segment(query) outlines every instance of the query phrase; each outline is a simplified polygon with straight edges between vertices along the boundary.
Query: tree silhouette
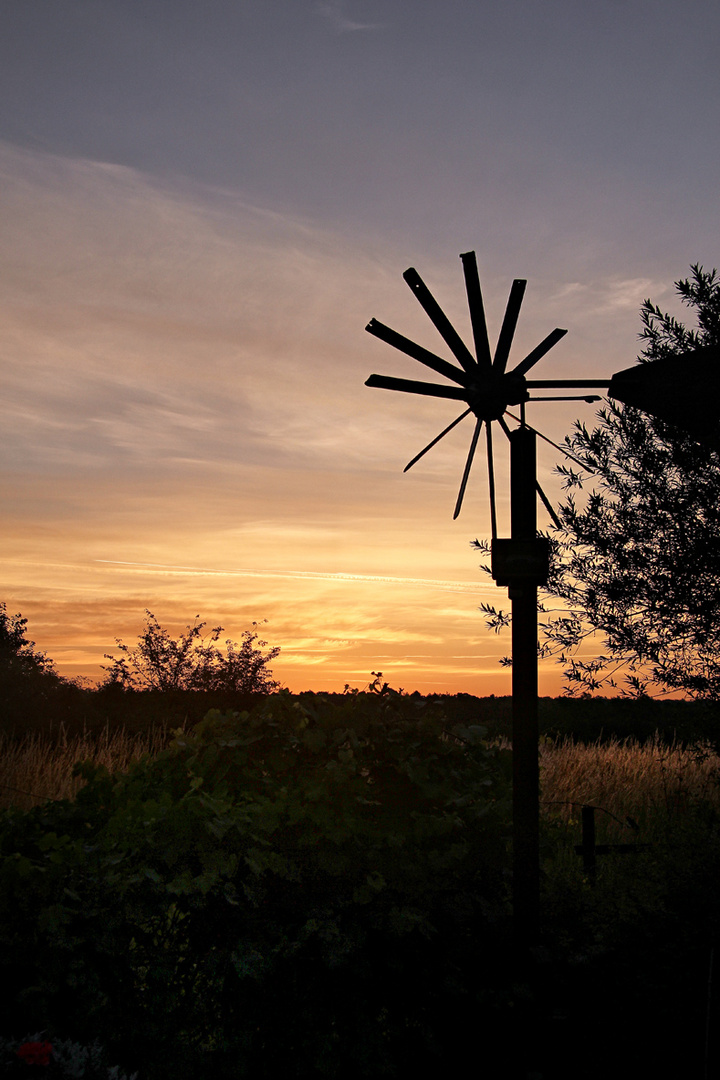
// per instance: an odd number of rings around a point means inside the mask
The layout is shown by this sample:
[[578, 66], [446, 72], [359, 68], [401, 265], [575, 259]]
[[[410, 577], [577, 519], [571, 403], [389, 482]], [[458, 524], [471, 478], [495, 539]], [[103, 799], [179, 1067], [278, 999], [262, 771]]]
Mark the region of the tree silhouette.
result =
[[243, 631], [240, 643], [226, 639], [224, 652], [216, 645], [224, 627], [216, 626], [204, 637], [205, 622], [198, 622], [199, 616], [175, 639], [160, 625], [153, 613], [146, 609], [145, 625], [136, 646], [131, 647], [116, 639], [120, 657], [104, 654], [112, 663], [103, 667], [107, 674], [104, 685], [117, 685], [129, 689], [170, 691], [177, 690], [234, 691], [245, 693], [269, 693], [280, 688], [280, 683], [273, 679], [269, 664], [279, 655], [280, 647], [273, 647], [263, 652], [267, 642], [260, 639], [254, 622], [254, 629]]
[[[653, 683], [659, 692], [679, 691], [696, 698], [720, 698], [720, 458], [717, 451], [700, 445], [678, 428], [631, 407], [610, 401], [597, 413], [598, 425], [590, 429], [578, 421], [564, 443], [585, 470], [562, 465], [557, 469], [569, 494], [558, 510], [561, 528], [550, 533], [553, 559], [543, 607], [550, 615], [540, 626], [542, 655], [553, 655], [563, 667], [567, 694], [582, 696], [607, 688], [635, 695], [646, 694]], [[720, 284], [717, 273], [695, 264], [689, 278], [675, 282], [676, 293], [694, 315], [698, 325], [692, 330], [647, 299], [642, 306], [639, 363], [674, 357], [701, 346], [720, 346]], [[509, 623], [508, 614], [485, 605], [488, 624], [497, 630]], [[679, 362], [678, 381], [684, 376]]]
[[[582, 693], [615, 686], [622, 669], [626, 686], [633, 694], [646, 692], [650, 681], [665, 691], [679, 690], [696, 697], [720, 698], [720, 459], [716, 451], [698, 444], [681, 430], [631, 407], [610, 403], [598, 413], [599, 425], [590, 431], [578, 422], [566, 442], [573, 455], [583, 462], [590, 476], [579, 475], [563, 465], [559, 469], [571, 494], [560, 508], [561, 531], [556, 538], [557, 559], [547, 592], [568, 604], [571, 614], [544, 623], [545, 650], [557, 652], [569, 687]], [[716, 272], [695, 264], [689, 278], [675, 282], [677, 294], [698, 320], [696, 329], [690, 329], [647, 299], [641, 309], [641, 362], [672, 357], [700, 346], [720, 346], [720, 283]], [[578, 658], [575, 651], [589, 630], [603, 640], [602, 652], [590, 660]], [[581, 506], [571, 489], [587, 489], [587, 497]], [[684, 376], [678, 364], [678, 380]]]
[[68, 723], [84, 695], [79, 681], [58, 675], [52, 660], [35, 646], [35, 642], [27, 637], [27, 619], [20, 614], [8, 614], [6, 603], [0, 601], [0, 728], [7, 734], [22, 733]]
[[6, 602], [0, 602], [0, 678], [3, 682], [18, 679], [41, 675], [51, 676], [54, 680], [59, 678], [54, 671], [53, 662], [46, 655], [35, 648], [35, 642], [28, 639], [26, 632], [28, 620], [19, 613], [12, 615], [7, 614]]

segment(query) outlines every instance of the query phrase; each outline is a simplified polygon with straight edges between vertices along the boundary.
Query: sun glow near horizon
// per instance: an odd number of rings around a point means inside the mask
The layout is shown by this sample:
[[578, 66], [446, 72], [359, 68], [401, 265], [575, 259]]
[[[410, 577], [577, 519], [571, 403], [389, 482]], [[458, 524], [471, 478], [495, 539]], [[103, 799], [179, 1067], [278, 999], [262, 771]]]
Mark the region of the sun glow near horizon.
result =
[[173, 633], [178, 633], [198, 615], [210, 627], [221, 623], [224, 637], [236, 639], [255, 622], [260, 638], [282, 649], [272, 668], [276, 678], [290, 689], [340, 691], [346, 683], [360, 687], [370, 682], [372, 671], [381, 670], [391, 685], [411, 690], [484, 694], [509, 692], [509, 679], [498, 665], [500, 645], [484, 629], [478, 604], [491, 593], [493, 583], [483, 584], [479, 571], [475, 582], [359, 573], [239, 568], [229, 569], [94, 558], [85, 564], [23, 562], [15, 569], [34, 583], [22, 593], [13, 590], [7, 606], [29, 618], [29, 635], [55, 660], [60, 674], [99, 681], [104, 654], [113, 652], [117, 637], [132, 645], [140, 632], [147, 608]]

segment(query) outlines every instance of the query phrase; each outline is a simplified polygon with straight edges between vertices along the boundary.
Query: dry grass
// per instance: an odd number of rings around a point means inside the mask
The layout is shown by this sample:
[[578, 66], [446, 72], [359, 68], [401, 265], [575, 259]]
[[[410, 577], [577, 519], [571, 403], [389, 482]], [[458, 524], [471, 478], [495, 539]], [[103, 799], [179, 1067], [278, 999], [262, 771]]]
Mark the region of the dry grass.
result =
[[567, 738], [555, 744], [548, 742], [540, 747], [542, 811], [570, 823], [579, 821], [581, 804], [591, 804], [608, 812], [597, 816], [598, 829], [618, 840], [631, 838], [620, 836], [630, 816], [646, 834], [658, 822], [681, 816], [693, 805], [705, 800], [720, 807], [720, 756], [708, 745], [685, 747], [663, 744], [657, 737], [642, 745], [633, 739], [615, 740], [584, 745]]
[[[580, 804], [591, 804], [610, 812], [598, 815], [598, 827], [617, 833], [626, 827], [609, 816], [625, 821], [630, 815], [642, 826], [652, 817], [680, 812], [699, 798], [720, 803], [720, 757], [706, 745], [689, 748], [663, 745], [658, 739], [643, 745], [631, 740], [577, 744], [568, 738], [556, 743], [542, 743], [540, 749], [542, 811], [573, 825], [580, 819]], [[168, 743], [169, 731], [159, 726], [144, 734], [131, 734], [122, 729], [76, 735], [31, 735], [16, 741], [0, 734], [0, 808], [13, 804], [27, 810], [45, 799], [72, 799], [85, 781], [71, 776], [75, 762], [89, 759], [114, 771], [122, 771], [145, 753], [156, 754]]]
[[87, 732], [77, 735], [69, 735], [62, 727], [57, 735], [31, 734], [19, 739], [11, 739], [0, 732], [0, 809], [13, 805], [23, 809], [29, 809], [40, 804], [45, 799], [72, 799], [85, 781], [72, 776], [73, 767], [77, 761], [88, 760], [107, 767], [111, 771], [122, 771], [145, 753], [156, 754], [167, 745], [169, 733], [165, 727], [154, 727], [142, 734], [131, 734], [121, 728], [112, 730], [107, 726], [100, 734]]

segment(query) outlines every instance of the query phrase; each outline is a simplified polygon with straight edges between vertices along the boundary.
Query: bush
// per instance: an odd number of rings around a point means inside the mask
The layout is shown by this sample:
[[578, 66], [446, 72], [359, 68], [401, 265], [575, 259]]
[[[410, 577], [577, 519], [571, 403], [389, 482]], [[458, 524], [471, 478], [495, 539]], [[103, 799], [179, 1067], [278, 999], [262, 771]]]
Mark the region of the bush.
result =
[[198, 618], [177, 638], [173, 638], [150, 611], [146, 610], [145, 626], [138, 638], [138, 644], [131, 648], [116, 638], [121, 657], [104, 654], [113, 664], [103, 667], [107, 674], [105, 685], [121, 687], [125, 689], [168, 692], [177, 691], [215, 691], [249, 694], [270, 693], [280, 688], [280, 683], [273, 679], [269, 665], [280, 653], [279, 646], [263, 651], [268, 642], [260, 639], [257, 629], [243, 631], [240, 644], [226, 638], [224, 652], [216, 646], [224, 627], [216, 625], [207, 636], [202, 636], [206, 622], [198, 622]]
[[434, 1063], [451, 1072], [465, 1061], [470, 1042], [499, 1040], [506, 1009], [507, 853], [510, 819], [509, 754], [485, 746], [482, 729], [449, 724], [439, 707], [387, 690], [379, 694], [272, 696], [252, 713], [210, 714], [192, 733], [179, 733], [168, 749], [118, 775], [86, 763], [78, 767], [87, 782], [76, 799], [25, 812], [9, 809], [0, 818], [0, 977], [16, 990], [16, 1004], [3, 1019], [15, 1030], [46, 1026], [87, 1044], [98, 1038], [124, 1069], [153, 1077], [334, 1076], [407, 1076]]

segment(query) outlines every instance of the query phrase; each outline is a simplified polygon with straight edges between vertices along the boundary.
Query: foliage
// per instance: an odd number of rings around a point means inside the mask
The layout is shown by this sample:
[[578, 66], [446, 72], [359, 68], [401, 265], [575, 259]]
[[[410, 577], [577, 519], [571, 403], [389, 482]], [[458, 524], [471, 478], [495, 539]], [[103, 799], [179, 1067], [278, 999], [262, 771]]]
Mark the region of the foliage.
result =
[[106, 682], [128, 689], [159, 690], [164, 692], [175, 690], [231, 691], [245, 693], [271, 693], [281, 686], [272, 677], [269, 665], [279, 654], [280, 648], [274, 647], [262, 652], [268, 642], [260, 640], [256, 629], [243, 631], [240, 643], [227, 639], [224, 653], [217, 645], [223, 626], [215, 626], [206, 637], [202, 635], [206, 622], [198, 622], [198, 617], [176, 638], [171, 637], [151, 612], [146, 610], [145, 626], [134, 648], [116, 639], [121, 657], [104, 654], [113, 664], [102, 668], [108, 672]]
[[123, 727], [109, 727], [93, 732], [84, 727], [81, 731], [68, 729], [63, 725], [51, 732], [26, 731], [20, 738], [10, 738], [0, 731], [0, 806], [20, 806], [28, 809], [47, 799], [56, 800], [73, 798], [84, 782], [72, 773], [77, 761], [91, 759], [97, 764], [103, 764], [111, 771], [124, 771], [144, 754], [156, 754], [166, 747], [173, 734], [165, 727], [156, 725], [134, 733]]
[[48, 726], [53, 720], [57, 723], [63, 720], [70, 711], [77, 710], [84, 693], [79, 685], [58, 675], [52, 662], [27, 636], [27, 619], [20, 614], [8, 615], [6, 603], [0, 601], [0, 730], [18, 732], [32, 727], [36, 729]]
[[[107, 1046], [104, 1058], [145, 1080], [160, 1076], [213, 1077], [422, 1075], [434, 1068], [459, 1075], [472, 1051], [484, 1054], [483, 1076], [517, 1075], [507, 1057], [517, 1047], [544, 1046], [543, 1075], [588, 1078], [701, 1074], [708, 957], [719, 932], [720, 812], [716, 752], [710, 747], [628, 742], [627, 732], [660, 722], [667, 731], [712, 708], [701, 702], [545, 699], [551, 726], [593, 735], [587, 746], [572, 738], [540, 740], [543, 945], [535, 990], [513, 963], [503, 905], [508, 823], [508, 754], [488, 750], [474, 724], [479, 713], [502, 728], [505, 699], [431, 701], [392, 692], [377, 674], [366, 694], [274, 696], [251, 717], [214, 714], [192, 734], [177, 732], [173, 746], [123, 771], [84, 764], [88, 794], [26, 814], [13, 810], [0, 817], [0, 978], [15, 989], [0, 1026], [2, 1035], [50, 1027], [25, 1041]], [[652, 843], [642, 854], [598, 857], [597, 884], [590, 885], [575, 847], [580, 838], [580, 802], [597, 805], [598, 843]], [[536, 1036], [508, 1022], [534, 999], [540, 1012]], [[621, 738], [594, 742], [599, 730], [621, 721]]]
[[[546, 591], [556, 612], [541, 624], [541, 655], [554, 657], [563, 667], [567, 693], [585, 695], [601, 689], [616, 689], [622, 676], [625, 694], [644, 695], [652, 684], [662, 692], [680, 691], [694, 698], [720, 699], [720, 622], [716, 616], [720, 602], [720, 463], [717, 452], [694, 441], [680, 429], [631, 407], [610, 401], [598, 414], [599, 424], [591, 430], [579, 421], [564, 443], [581, 471], [565, 465], [557, 468], [570, 494], [558, 510], [562, 527], [550, 536], [553, 551], [552, 568]], [[643, 304], [640, 363], [670, 357], [701, 346], [720, 345], [720, 282], [716, 271], [693, 265], [690, 278], [674, 283], [679, 297], [695, 314], [698, 328], [691, 330], [647, 299]], [[497, 630], [508, 624], [508, 614], [485, 606], [489, 624]], [[597, 655], [587, 658], [588, 646], [595, 636], [603, 641]], [[557, 615], [557, 600], [564, 609]]]
[[21, 679], [26, 679], [42, 674], [54, 676], [54, 664], [46, 655], [35, 648], [35, 642], [27, 638], [27, 619], [19, 613], [8, 616], [6, 602], [0, 602], [0, 679], [5, 683]]
[[411, 1075], [432, 1060], [451, 1064], [483, 1030], [492, 1040], [505, 1000], [494, 985], [504, 944], [510, 777], [507, 752], [485, 746], [480, 728], [448, 724], [440, 708], [376, 684], [374, 693], [337, 696], [275, 694], [250, 714], [211, 714], [191, 733], [180, 732], [168, 749], [117, 774], [87, 763], [77, 769], [88, 782], [75, 799], [0, 816], [0, 978], [18, 992], [4, 1022], [28, 1030], [32, 1016], [82, 1042], [98, 1038], [125, 1070], [139, 1068], [143, 1077], [342, 1076]]

